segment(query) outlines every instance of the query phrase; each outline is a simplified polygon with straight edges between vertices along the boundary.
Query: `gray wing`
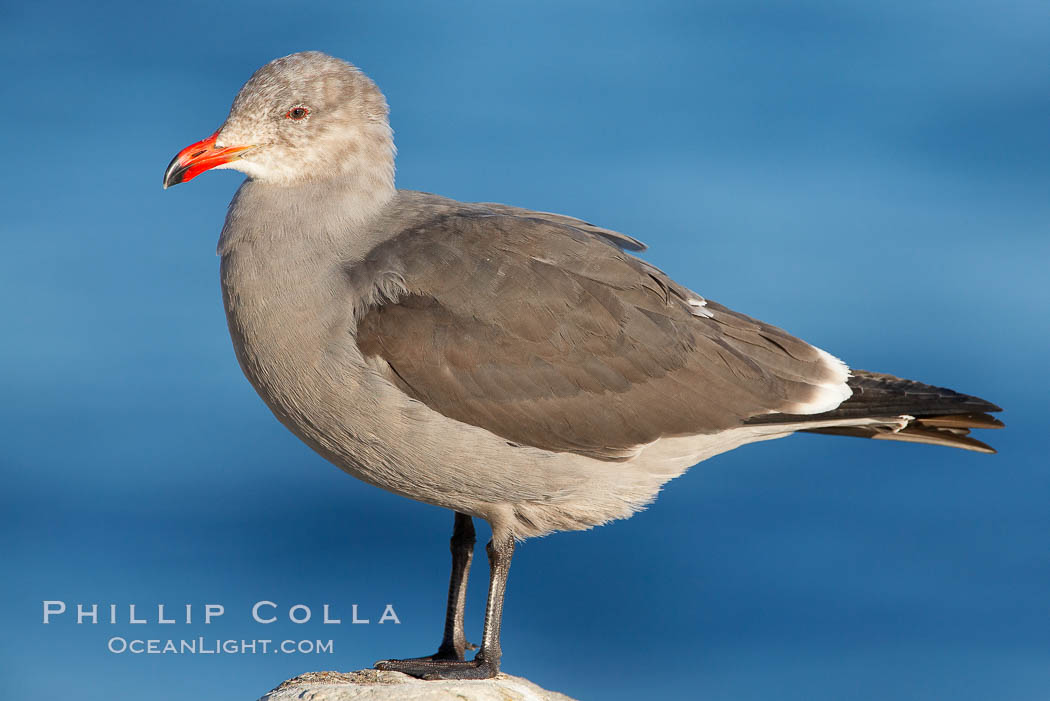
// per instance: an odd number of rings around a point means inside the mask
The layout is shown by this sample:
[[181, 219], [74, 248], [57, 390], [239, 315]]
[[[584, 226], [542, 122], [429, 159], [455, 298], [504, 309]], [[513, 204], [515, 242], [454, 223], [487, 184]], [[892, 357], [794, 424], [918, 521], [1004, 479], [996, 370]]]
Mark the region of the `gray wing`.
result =
[[511, 442], [556, 451], [570, 451], [608, 460], [629, 459], [644, 445], [662, 437], [711, 433], [742, 425], [749, 417], [773, 412], [810, 413], [831, 409], [847, 396], [845, 367], [823, 352], [780, 330], [701, 299], [654, 267], [610, 244], [610, 237], [546, 215], [504, 213], [467, 205], [417, 223], [379, 246], [349, 271], [355, 286], [368, 286], [374, 303], [358, 311], [357, 342], [362, 352], [405, 393], [448, 417], [489, 430]]

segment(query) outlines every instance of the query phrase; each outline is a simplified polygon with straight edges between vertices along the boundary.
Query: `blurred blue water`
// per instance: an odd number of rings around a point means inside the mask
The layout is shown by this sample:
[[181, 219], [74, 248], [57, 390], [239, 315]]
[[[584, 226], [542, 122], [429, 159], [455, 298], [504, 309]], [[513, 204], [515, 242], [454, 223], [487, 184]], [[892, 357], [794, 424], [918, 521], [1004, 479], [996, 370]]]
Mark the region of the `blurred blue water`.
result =
[[[438, 642], [445, 592], [450, 514], [356, 483], [317, 457], [279, 426], [240, 375], [226, 334], [212, 249], [238, 176], [220, 172], [162, 193], [161, 172], [177, 149], [214, 131], [241, 82], [272, 57], [312, 47], [355, 61], [385, 89], [398, 137], [399, 186], [575, 214], [648, 241], [648, 258], [697, 291], [816, 342], [854, 365], [952, 386], [1002, 403], [1009, 429], [991, 436], [1000, 456], [812, 436], [757, 445], [714, 459], [671, 484], [650, 511], [595, 531], [527, 542], [515, 560], [504, 623], [505, 670], [584, 699], [693, 696], [708, 699], [1045, 699], [1050, 682], [1050, 524], [1043, 410], [1047, 388], [1050, 241], [1050, 17], [1043, 2], [815, 2], [530, 3], [527, 8], [483, 3], [184, 3], [147, 9], [131, 2], [7, 4], [0, 7], [4, 105], [0, 290], [6, 342], [0, 345], [3, 480], [0, 676], [11, 699], [25, 695], [119, 699], [254, 698], [288, 676], [316, 669], [357, 669], [385, 656], [425, 653]], [[114, 655], [105, 650], [111, 637], [333, 638], [336, 655]], [[225, 603], [228, 614], [210, 626], [40, 624], [44, 599], [140, 606]], [[342, 607], [344, 626], [251, 624], [247, 609], [257, 600]], [[347, 626], [351, 602], [376, 619], [393, 602], [402, 624]], [[484, 566], [469, 596], [469, 636], [480, 636]]]

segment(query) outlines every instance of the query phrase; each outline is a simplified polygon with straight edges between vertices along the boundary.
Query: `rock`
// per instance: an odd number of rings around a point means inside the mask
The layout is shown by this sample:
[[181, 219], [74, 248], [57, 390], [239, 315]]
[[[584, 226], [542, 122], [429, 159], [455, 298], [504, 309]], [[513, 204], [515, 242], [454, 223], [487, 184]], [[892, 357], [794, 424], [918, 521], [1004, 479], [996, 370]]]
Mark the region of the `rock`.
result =
[[502, 674], [493, 679], [476, 681], [423, 681], [398, 672], [368, 669], [348, 673], [332, 672], [312, 672], [290, 679], [262, 697], [259, 701], [502, 701], [575, 701], [569, 697], [559, 693], [546, 690], [523, 678]]

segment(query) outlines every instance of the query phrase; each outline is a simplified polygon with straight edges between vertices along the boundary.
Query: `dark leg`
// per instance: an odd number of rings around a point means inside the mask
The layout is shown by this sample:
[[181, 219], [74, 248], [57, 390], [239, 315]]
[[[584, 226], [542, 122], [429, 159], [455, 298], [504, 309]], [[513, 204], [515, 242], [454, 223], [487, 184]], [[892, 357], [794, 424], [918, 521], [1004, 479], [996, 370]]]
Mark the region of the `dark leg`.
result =
[[514, 547], [514, 538], [506, 537], [497, 542], [494, 538], [487, 546], [490, 566], [490, 578], [482, 644], [479, 651], [473, 660], [430, 658], [419, 658], [411, 660], [391, 660], [379, 662], [375, 665], [377, 669], [398, 671], [424, 679], [485, 679], [495, 677], [499, 671], [501, 655], [500, 631], [505, 589]]
[[445, 624], [443, 638], [435, 659], [464, 660], [465, 651], [476, 647], [466, 641], [464, 630], [464, 616], [467, 587], [475, 542], [475, 531], [471, 517], [457, 512], [454, 521], [454, 531], [449, 545], [452, 555], [452, 570], [450, 578]]
[[377, 668], [390, 669], [397, 669], [399, 665], [411, 665], [434, 660], [464, 660], [465, 650], [477, 648], [466, 641], [464, 630], [464, 614], [466, 593], [475, 542], [475, 532], [471, 516], [455, 512], [454, 528], [450, 543], [452, 562], [444, 630], [442, 641], [437, 652], [429, 656], [399, 660], [386, 660], [375, 663]]

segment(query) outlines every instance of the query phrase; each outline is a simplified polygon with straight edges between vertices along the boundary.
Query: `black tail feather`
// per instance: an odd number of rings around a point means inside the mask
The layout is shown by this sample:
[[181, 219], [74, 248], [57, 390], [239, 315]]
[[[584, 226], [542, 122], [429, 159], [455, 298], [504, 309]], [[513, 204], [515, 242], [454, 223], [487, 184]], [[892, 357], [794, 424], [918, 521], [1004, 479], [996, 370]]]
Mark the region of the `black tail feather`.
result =
[[747, 423], [754, 424], [822, 422], [836, 420], [887, 418], [907, 418], [907, 424], [885, 425], [835, 426], [801, 430], [809, 432], [941, 445], [994, 454], [994, 449], [967, 435], [972, 428], [1002, 428], [1003, 423], [985, 413], [1001, 411], [999, 407], [985, 400], [953, 391], [885, 374], [854, 369], [848, 383], [853, 392], [852, 396], [832, 411], [809, 415], [772, 414], [753, 417]]

